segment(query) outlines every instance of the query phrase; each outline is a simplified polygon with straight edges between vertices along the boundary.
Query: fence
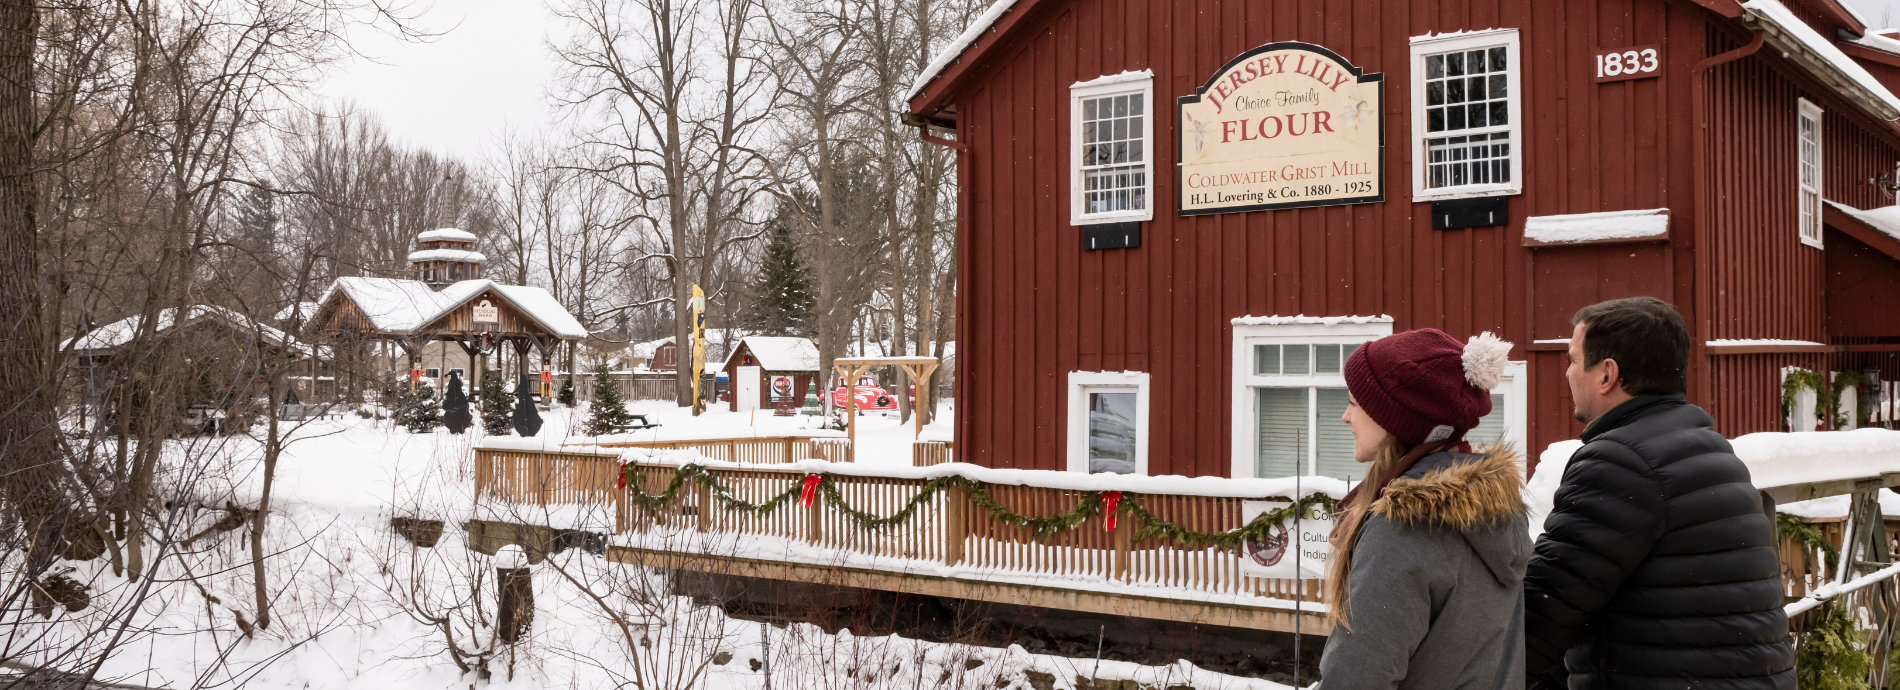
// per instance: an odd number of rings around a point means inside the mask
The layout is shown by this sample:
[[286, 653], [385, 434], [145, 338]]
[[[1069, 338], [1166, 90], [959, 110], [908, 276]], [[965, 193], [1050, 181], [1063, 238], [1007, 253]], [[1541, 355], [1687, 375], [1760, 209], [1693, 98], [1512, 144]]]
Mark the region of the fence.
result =
[[[821, 497], [802, 507], [797, 500], [806, 473], [800, 468], [762, 466], [701, 468], [697, 478], [682, 484], [670, 503], [644, 508], [615, 488], [619, 460], [611, 456], [482, 449], [477, 449], [477, 496], [512, 502], [542, 501], [611, 504], [617, 517], [615, 530], [622, 535], [698, 533], [779, 540], [793, 553], [810, 546], [814, 565], [843, 564], [912, 573], [948, 567], [981, 574], [968, 579], [987, 582], [994, 574], [1048, 588], [1089, 587], [1093, 584], [1151, 586], [1152, 597], [1178, 596], [1202, 609], [1218, 601], [1241, 607], [1290, 607], [1290, 599], [1325, 602], [1321, 581], [1253, 577], [1240, 572], [1240, 555], [1233, 549], [1184, 547], [1165, 537], [1135, 539], [1142, 526], [1133, 513], [1122, 513], [1114, 530], [1107, 529], [1099, 511], [1072, 528], [1046, 537], [986, 512], [968, 489], [944, 488], [925, 498], [907, 517], [880, 528], [866, 528], [844, 510]], [[855, 471], [824, 475], [823, 484], [848, 508], [882, 517], [893, 515], [918, 498], [928, 480], [914, 476], [877, 476]], [[1222, 532], [1242, 527], [1242, 497], [1140, 494], [1141, 503], [1152, 515], [1197, 532]], [[1059, 487], [984, 484], [981, 488], [996, 507], [1035, 518], [1064, 513], [1099, 493]], [[729, 440], [616, 446], [621, 447], [709, 448], [743, 456], [756, 451], [783, 458], [786, 439]], [[631, 471], [639, 487], [649, 496], [661, 495], [679, 472], [678, 464], [635, 462]], [[757, 505], [789, 492], [790, 498], [763, 514], [731, 508], [714, 497], [715, 484], [731, 499]], [[700, 540], [670, 540], [668, 548], [704, 543]]]
[[598, 447], [684, 450], [716, 460], [726, 462], [760, 464], [791, 463], [807, 459], [848, 462], [847, 440], [843, 438], [825, 437], [756, 437], [752, 438], [703, 439], [692, 440], [603, 442]]
[[952, 442], [934, 441], [918, 441], [913, 444], [913, 466], [922, 467], [954, 462], [954, 450]]

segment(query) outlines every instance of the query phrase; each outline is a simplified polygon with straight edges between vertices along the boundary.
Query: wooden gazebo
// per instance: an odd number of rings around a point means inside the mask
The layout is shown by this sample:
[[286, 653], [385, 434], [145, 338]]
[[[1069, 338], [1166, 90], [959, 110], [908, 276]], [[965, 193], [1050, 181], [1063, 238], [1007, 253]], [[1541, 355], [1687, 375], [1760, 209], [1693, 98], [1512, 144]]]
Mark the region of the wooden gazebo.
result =
[[[833, 361], [835, 371], [847, 390], [872, 366], [895, 366], [904, 372], [906, 379], [916, 390], [916, 408], [913, 412], [917, 437], [921, 437], [925, 415], [922, 411], [930, 409], [927, 382], [929, 377], [939, 365], [937, 358], [925, 356], [904, 356], [900, 357], [861, 357], [839, 358]], [[855, 395], [847, 395], [847, 429], [849, 441], [848, 461], [855, 462], [856, 454], [855, 434], [857, 401]], [[898, 395], [904, 395], [904, 389], [900, 386]]]
[[[441, 276], [480, 275], [481, 255], [470, 250], [471, 243], [448, 250], [429, 248], [410, 255], [418, 279], [342, 277], [323, 296], [305, 328], [307, 337], [329, 339], [348, 337], [385, 340], [395, 343], [409, 357], [411, 387], [420, 378], [422, 349], [431, 341], [456, 342], [469, 357], [469, 372], [481, 372], [476, 359], [504, 343], [510, 343], [523, 363], [530, 349], [540, 352], [541, 396], [551, 396], [552, 361], [560, 341], [585, 339], [589, 332], [545, 290], [536, 287], [505, 285], [480, 277], [445, 284]], [[446, 229], [423, 233], [423, 237], [445, 242]], [[445, 251], [454, 251], [455, 266], [443, 265]]]

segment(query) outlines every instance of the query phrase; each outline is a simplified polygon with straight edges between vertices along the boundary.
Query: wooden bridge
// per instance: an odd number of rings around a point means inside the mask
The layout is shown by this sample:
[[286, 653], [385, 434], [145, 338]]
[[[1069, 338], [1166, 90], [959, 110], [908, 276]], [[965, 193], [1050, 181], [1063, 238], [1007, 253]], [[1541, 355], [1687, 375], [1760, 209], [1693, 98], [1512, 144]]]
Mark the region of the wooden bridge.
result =
[[[1234, 549], [1186, 546], [1165, 537], [1136, 538], [1144, 524], [1126, 511], [1111, 531], [1098, 511], [1068, 530], [1039, 538], [1032, 528], [1002, 521], [966, 488], [943, 488], [920, 499], [930, 480], [970, 466], [934, 467], [949, 453], [939, 445], [917, 451], [914, 461], [932, 468], [803, 462], [813, 457], [843, 459], [836, 444], [808, 439], [726, 439], [569, 448], [556, 452], [480, 448], [476, 452], [476, 502], [527, 506], [592, 505], [613, 516], [607, 556], [616, 562], [701, 572], [1203, 624], [1326, 634], [1324, 582], [1253, 577], [1242, 572]], [[1853, 507], [1846, 518], [1810, 520], [1827, 544], [1849, 547], [1834, 567], [1814, 540], [1785, 539], [1781, 548], [1790, 607], [1800, 629], [1804, 614], [1825, 598], [1844, 597], [1879, 628], [1878, 639], [1891, 639], [1895, 596], [1892, 575], [1847, 593], [1840, 585], [1890, 568], [1896, 525], [1880, 517], [1876, 491], [1900, 485], [1900, 472], [1872, 477], [1763, 487], [1779, 503], [1847, 494]], [[1008, 481], [981, 484], [990, 507], [1025, 516], [1051, 516], [1070, 511], [1096, 492], [1076, 490], [1072, 473], [968, 469], [969, 473], [1006, 473]], [[1140, 492], [1141, 505], [1154, 517], [1203, 534], [1242, 528], [1242, 500], [1289, 500], [1289, 496], [1198, 490], [1192, 496]], [[645, 496], [662, 496], [688, 463], [700, 468], [664, 501], [638, 501], [617, 486], [624, 460]], [[803, 500], [801, 486], [809, 475], [818, 474], [836, 500]], [[864, 527], [865, 516], [900, 518], [874, 528]], [[779, 499], [768, 511], [749, 508]], [[1259, 486], [1240, 479], [1235, 487]]]

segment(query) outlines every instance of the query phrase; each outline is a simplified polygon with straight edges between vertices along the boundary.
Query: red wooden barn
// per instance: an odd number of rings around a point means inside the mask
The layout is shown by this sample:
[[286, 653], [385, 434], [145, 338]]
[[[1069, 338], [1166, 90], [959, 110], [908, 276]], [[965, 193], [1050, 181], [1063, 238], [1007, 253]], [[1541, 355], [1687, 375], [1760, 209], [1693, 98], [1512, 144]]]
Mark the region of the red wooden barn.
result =
[[[1002, 0], [920, 75], [907, 115], [928, 140], [957, 149], [960, 200], [958, 341], [965, 354], [955, 427], [960, 460], [991, 466], [1218, 476], [1357, 475], [1344, 425], [1340, 363], [1356, 344], [1398, 330], [1434, 326], [1461, 338], [1489, 330], [1516, 344], [1495, 413], [1472, 438], [1505, 438], [1535, 452], [1578, 432], [1562, 374], [1572, 312], [1602, 299], [1649, 294], [1677, 304], [1692, 326], [1691, 400], [1711, 410], [1725, 435], [1784, 429], [1784, 369], [1900, 375], [1900, 320], [1892, 316], [1900, 275], [1900, 210], [1891, 209], [1900, 134], [1900, 44], [1835, 0], [1365, 0], [1310, 3], [1221, 0]], [[1868, 382], [1859, 392], [1891, 390], [1891, 383]]]

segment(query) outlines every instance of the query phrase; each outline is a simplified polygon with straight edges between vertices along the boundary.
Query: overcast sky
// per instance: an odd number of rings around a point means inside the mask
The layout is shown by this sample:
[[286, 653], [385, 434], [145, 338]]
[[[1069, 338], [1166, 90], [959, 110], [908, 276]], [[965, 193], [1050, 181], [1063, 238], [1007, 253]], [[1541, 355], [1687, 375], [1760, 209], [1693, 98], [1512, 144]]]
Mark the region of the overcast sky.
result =
[[319, 88], [321, 98], [348, 99], [381, 117], [394, 137], [444, 153], [473, 160], [489, 148], [506, 126], [526, 130], [550, 127], [556, 114], [547, 106], [546, 89], [555, 68], [544, 45], [551, 19], [540, 0], [438, 0], [416, 23], [421, 29], [444, 34], [426, 43], [404, 42], [371, 32], [355, 32], [350, 40], [376, 60], [355, 59], [335, 66]]
[[[352, 39], [377, 61], [357, 59], [337, 66], [318, 92], [327, 99], [350, 99], [381, 117], [393, 135], [408, 142], [471, 160], [487, 151], [506, 126], [530, 131], [551, 127], [557, 114], [547, 106], [546, 90], [555, 69], [545, 45], [552, 21], [542, 0], [439, 0], [417, 22], [423, 29], [446, 33], [429, 43], [402, 42], [379, 35], [359, 34]], [[1846, 0], [1872, 23], [1880, 24], [1885, 16], [1900, 23], [1900, 0]]]

